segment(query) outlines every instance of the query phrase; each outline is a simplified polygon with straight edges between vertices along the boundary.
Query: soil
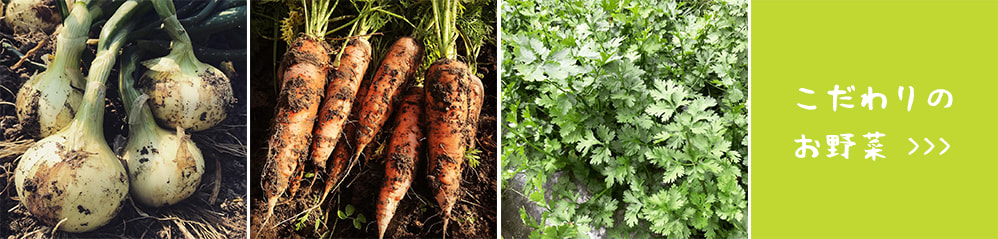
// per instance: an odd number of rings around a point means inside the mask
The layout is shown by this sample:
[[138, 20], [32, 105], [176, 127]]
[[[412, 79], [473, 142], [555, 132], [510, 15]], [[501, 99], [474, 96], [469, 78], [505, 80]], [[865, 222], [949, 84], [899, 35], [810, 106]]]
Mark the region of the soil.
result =
[[[130, 238], [154, 237], [163, 238], [246, 238], [247, 227], [246, 146], [247, 115], [246, 76], [240, 74], [246, 70], [245, 57], [236, 57], [227, 62], [207, 62], [228, 72], [237, 103], [229, 112], [227, 118], [218, 125], [204, 131], [192, 133], [192, 139], [201, 149], [205, 162], [205, 173], [197, 190], [191, 197], [173, 206], [158, 208], [145, 207], [126, 200], [119, 214], [106, 225], [94, 231], [85, 233], [68, 233], [56, 230], [32, 216], [24, 206], [20, 204], [12, 180], [18, 158], [35, 140], [30, 138], [22, 131], [13, 106], [18, 89], [31, 75], [44, 69], [46, 55], [54, 52], [56, 35], [36, 34], [14, 35], [7, 26], [0, 26], [0, 93], [0, 186], [0, 208], [4, 213], [0, 220], [0, 236], [8, 238], [46, 238], [50, 237], [91, 238], [123, 237]], [[117, 66], [108, 79], [104, 124], [105, 138], [113, 150], [121, 150], [129, 129], [124, 122], [125, 115], [117, 90]], [[44, 38], [51, 39], [17, 69], [10, 69], [20, 58], [15, 51], [23, 53], [35, 47]], [[220, 49], [245, 49], [245, 42], [232, 41], [224, 46], [211, 46]], [[94, 46], [90, 44], [90, 49], [83, 54], [83, 61], [87, 62], [94, 57]], [[92, 30], [91, 39], [95, 38], [96, 32]], [[237, 32], [245, 32], [245, 26], [239, 26], [242, 30]], [[147, 54], [147, 58], [160, 55]]]
[[[385, 125], [377, 136], [366, 148], [360, 163], [351, 169], [338, 191], [331, 192], [323, 204], [316, 206], [324, 188], [325, 172], [316, 173], [310, 160], [304, 160], [306, 175], [297, 194], [289, 199], [286, 191], [275, 208], [274, 213], [265, 226], [260, 227], [267, 210], [266, 201], [261, 185], [260, 176], [266, 160], [267, 142], [271, 134], [269, 129], [274, 112], [278, 93], [275, 86], [277, 64], [287, 47], [280, 39], [276, 41], [265, 39], [258, 34], [251, 34], [252, 81], [251, 86], [251, 111], [254, 119], [250, 127], [251, 148], [250, 185], [252, 200], [252, 213], [250, 233], [252, 238], [340, 238], [377, 237], [378, 231], [375, 216], [377, 196], [383, 182], [385, 153], [392, 125]], [[454, 207], [446, 236], [457, 238], [497, 238], [497, 197], [498, 193], [497, 176], [497, 98], [496, 49], [494, 44], [489, 44], [482, 49], [479, 72], [485, 74], [482, 79], [486, 94], [479, 122], [476, 147], [480, 150], [480, 164], [475, 167], [464, 164], [461, 186], [461, 197]], [[444, 235], [440, 210], [426, 179], [426, 160], [424, 155], [416, 169], [415, 179], [409, 191], [402, 200], [385, 234], [385, 238], [413, 238], [440, 237]], [[345, 219], [340, 219], [338, 211], [347, 212], [347, 207], [352, 207], [354, 212]], [[374, 38], [397, 39], [391, 32]], [[354, 224], [362, 214], [365, 220], [357, 229]], [[380, 63], [372, 62], [368, 74]], [[387, 46], [391, 44], [375, 44], [371, 46]], [[374, 48], [373, 53], [384, 52]]]

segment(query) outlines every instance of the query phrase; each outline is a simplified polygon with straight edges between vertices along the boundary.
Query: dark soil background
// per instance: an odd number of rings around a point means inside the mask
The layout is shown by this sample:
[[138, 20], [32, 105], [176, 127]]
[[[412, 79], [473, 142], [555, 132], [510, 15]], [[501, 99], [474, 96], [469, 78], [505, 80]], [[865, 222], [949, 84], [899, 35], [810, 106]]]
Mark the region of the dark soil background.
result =
[[[246, 89], [245, 27], [244, 23], [232, 29], [207, 36], [193, 36], [196, 45], [226, 50], [222, 57], [200, 57], [203, 61], [221, 69], [229, 75], [237, 103], [228, 113], [228, 118], [219, 125], [207, 130], [192, 133], [192, 139], [201, 149], [205, 162], [205, 173], [197, 190], [191, 197], [176, 205], [162, 208], [151, 208], [132, 204], [127, 199], [119, 215], [103, 227], [91, 232], [78, 234], [54, 231], [52, 227], [37, 220], [17, 201], [18, 196], [11, 181], [20, 155], [35, 141], [22, 134], [13, 103], [20, 87], [33, 74], [43, 71], [45, 54], [54, 53], [56, 35], [43, 33], [29, 34], [15, 34], [4, 24], [0, 24], [0, 137], [0, 208], [0, 235], [9, 238], [39, 238], [58, 237], [81, 238], [108, 238], [113, 237], [136, 238], [150, 237], [161, 238], [246, 238], [247, 201], [246, 175], [247, 171], [246, 158], [247, 102]], [[117, 65], [108, 80], [104, 124], [105, 137], [111, 148], [117, 150], [122, 147], [128, 132], [117, 90]], [[15, 69], [9, 68], [21, 59], [19, 55], [37, 46], [45, 38], [52, 38], [20, 67]], [[94, 56], [94, 46], [90, 44], [90, 49], [84, 52], [84, 74]], [[165, 49], [143, 48], [149, 51], [142, 59], [147, 59], [165, 55]], [[163, 31], [155, 30], [140, 38], [169, 40]], [[95, 39], [100, 29], [98, 25], [91, 30], [91, 39]], [[178, 9], [190, 3], [177, 2]], [[150, 10], [146, 17], [156, 17]], [[138, 72], [144, 71], [144, 67], [137, 67]]]
[[[318, 202], [324, 188], [325, 172], [318, 173], [305, 178], [297, 194], [290, 199], [285, 191], [265, 228], [260, 227], [267, 210], [260, 179], [266, 159], [267, 142], [271, 134], [269, 130], [278, 94], [274, 83], [277, 65], [288, 46], [273, 34], [274, 24], [265, 17], [260, 17], [253, 7], [251, 22], [251, 110], [253, 119], [250, 129], [251, 146], [250, 185], [252, 203], [251, 238], [306, 238], [325, 237], [340, 238], [377, 237], [378, 231], [375, 216], [375, 204], [383, 182], [385, 153], [388, 141], [387, 135], [394, 127], [389, 120], [372, 143], [366, 147], [362, 161], [349, 172], [339, 190], [331, 193], [323, 204], [310, 211]], [[480, 165], [472, 168], [465, 162], [461, 186], [462, 195], [452, 212], [453, 220], [449, 223], [446, 236], [457, 238], [497, 238], [497, 232], [497, 131], [497, 98], [496, 45], [492, 42], [483, 47], [477, 60], [485, 89], [485, 99], [479, 122], [476, 147], [480, 150]], [[412, 186], [401, 202], [385, 234], [385, 238], [419, 238], [443, 236], [442, 221], [439, 208], [426, 179], [426, 154], [417, 166]], [[408, 35], [409, 31], [396, 31], [387, 26], [378, 32], [384, 34], [372, 37], [372, 54], [377, 59], [383, 56], [384, 50], [401, 35]], [[354, 207], [356, 212], [347, 219], [340, 219], [336, 214], [349, 206]], [[362, 213], [366, 220], [359, 230], [353, 226], [353, 218]], [[368, 70], [368, 78], [380, 63], [372, 61]], [[316, 168], [306, 161], [305, 173], [313, 172]], [[274, 14], [272, 8], [267, 8], [267, 14]], [[458, 49], [459, 54], [464, 54], [464, 49]]]

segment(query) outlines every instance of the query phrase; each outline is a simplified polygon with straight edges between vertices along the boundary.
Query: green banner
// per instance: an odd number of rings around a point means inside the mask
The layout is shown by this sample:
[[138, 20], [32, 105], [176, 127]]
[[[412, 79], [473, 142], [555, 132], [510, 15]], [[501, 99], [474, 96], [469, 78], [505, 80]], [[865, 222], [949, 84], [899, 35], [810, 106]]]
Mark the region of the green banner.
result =
[[750, 196], [751, 235], [756, 238], [998, 238], [998, 1], [753, 1], [751, 5]]

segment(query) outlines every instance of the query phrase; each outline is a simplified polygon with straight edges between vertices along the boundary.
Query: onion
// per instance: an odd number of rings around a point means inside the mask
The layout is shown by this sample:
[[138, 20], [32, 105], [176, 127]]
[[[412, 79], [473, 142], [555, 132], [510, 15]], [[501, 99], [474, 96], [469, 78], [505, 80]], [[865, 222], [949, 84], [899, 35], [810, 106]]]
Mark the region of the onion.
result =
[[[14, 180], [20, 201], [32, 214], [43, 222], [69, 232], [84, 232], [93, 230], [106, 224], [118, 214], [129, 189], [129, 183], [124, 167], [110, 148], [104, 138], [103, 125], [105, 83], [115, 61], [116, 54], [133, 26], [122, 19], [129, 19], [138, 2], [131, 0], [122, 4], [102, 30], [95, 57], [91, 65], [86, 91], [78, 111], [69, 126], [33, 144], [22, 156], [15, 170]], [[125, 27], [119, 26], [122, 21]]]
[[[80, 89], [82, 85], [83, 78], [79, 68], [64, 68], [60, 71], [58, 66], [54, 67], [50, 66], [49, 70], [32, 76], [21, 88], [18, 92], [16, 101], [17, 115], [23, 131], [32, 138], [39, 138], [49, 136], [66, 126], [71, 122], [76, 110], [81, 102], [83, 93]], [[52, 66], [61, 64], [57, 63]]]
[[104, 111], [103, 107], [104, 83], [99, 81], [90, 81], [88, 85], [85, 100], [75, 120], [66, 128], [37, 142], [23, 154], [15, 172], [15, 185], [21, 201], [33, 215], [49, 225], [61, 224], [59, 229], [71, 232], [83, 232], [95, 229], [107, 223], [117, 214], [128, 191], [128, 182], [124, 168], [104, 139], [102, 120]]
[[171, 44], [171, 52], [166, 56], [142, 62], [149, 70], [142, 76], [137, 84], [150, 98], [148, 102], [157, 122], [169, 128], [179, 127], [194, 131], [202, 130], [215, 126], [226, 118], [228, 110], [234, 102], [230, 81], [221, 71], [214, 67], [198, 60], [193, 51], [191, 40], [177, 18], [172, 1], [168, 0], [158, 0], [153, 2], [155, 9], [163, 19], [166, 30], [173, 40]]
[[134, 70], [135, 55], [131, 54], [122, 62], [119, 86], [125, 107], [130, 110], [129, 115], [129, 135], [122, 158], [126, 163], [129, 174], [132, 198], [143, 204], [156, 207], [175, 204], [193, 194], [197, 188], [204, 170], [204, 161], [200, 150], [190, 138], [184, 133], [183, 128], [178, 128], [176, 134], [161, 128], [154, 122], [151, 110], [145, 106], [146, 95], [139, 96], [138, 92], [133, 88], [131, 75]]
[[[107, 223], [120, 211], [122, 203], [128, 191], [128, 183], [123, 166], [104, 141], [100, 121], [80, 120], [69, 127], [36, 143], [24, 153], [15, 172], [15, 184], [20, 200], [32, 214], [43, 222], [52, 225], [60, 224], [59, 229], [70, 232], [83, 232], [95, 229]], [[89, 84], [95, 86], [87, 88], [103, 88], [102, 84]]]
[[218, 69], [195, 59], [192, 48], [183, 48], [174, 43], [170, 55], [143, 62], [149, 69], [140, 79], [139, 84], [145, 94], [149, 95], [149, 104], [156, 119], [159, 123], [167, 127], [179, 127], [196, 131], [207, 129], [216, 125], [227, 117], [227, 109], [231, 107], [234, 100], [229, 79]]
[[[61, 15], [56, 5], [56, 0], [13, 0], [7, 4], [6, 9], [5, 22], [13, 29], [15, 33], [26, 33], [38, 31], [42, 31], [45, 33], [52, 33], [61, 22]], [[72, 6], [71, 3], [66, 5]]]
[[53, 134], [69, 124], [74, 116], [81, 102], [83, 93], [82, 88], [84, 84], [79, 62], [82, 51], [86, 49], [85, 44], [89, 27], [94, 16], [88, 8], [85, 3], [81, 2], [81, 7], [75, 8], [66, 20], [64, 29], [60, 32], [57, 41], [55, 59], [44, 72], [33, 75], [19, 90], [16, 101], [17, 115], [22, 125], [23, 131], [31, 137], [40, 138]]

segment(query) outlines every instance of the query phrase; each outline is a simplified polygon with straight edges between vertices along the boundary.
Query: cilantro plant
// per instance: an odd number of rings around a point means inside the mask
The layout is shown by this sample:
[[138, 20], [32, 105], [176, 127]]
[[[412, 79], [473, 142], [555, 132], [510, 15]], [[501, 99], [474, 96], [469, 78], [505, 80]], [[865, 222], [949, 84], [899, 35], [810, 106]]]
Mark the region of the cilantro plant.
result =
[[507, 182], [518, 173], [527, 177], [523, 195], [547, 210], [539, 219], [521, 211], [521, 219], [533, 229], [533, 238], [579, 237], [597, 229], [612, 238], [651, 237], [686, 238], [717, 238], [744, 237], [747, 229], [747, 32], [747, 1], [601, 0], [540, 1], [508, 0], [502, 4], [502, 46], [504, 50], [502, 81], [503, 130], [502, 179]]

